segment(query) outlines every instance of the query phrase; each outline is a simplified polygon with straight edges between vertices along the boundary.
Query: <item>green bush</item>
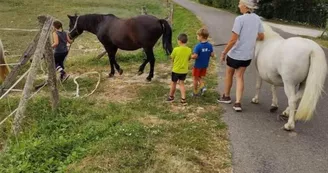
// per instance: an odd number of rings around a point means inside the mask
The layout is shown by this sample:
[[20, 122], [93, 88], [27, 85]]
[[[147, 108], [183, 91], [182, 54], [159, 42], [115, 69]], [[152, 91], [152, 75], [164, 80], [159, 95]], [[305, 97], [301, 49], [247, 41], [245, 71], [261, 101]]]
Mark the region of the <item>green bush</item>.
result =
[[[260, 0], [259, 4], [259, 8], [256, 13], [265, 18], [270, 19], [274, 18], [289, 21], [293, 21], [297, 22], [310, 24], [315, 26], [322, 27], [326, 26], [328, 15], [328, 0], [269, 0]], [[239, 12], [238, 8], [238, 4], [239, 0], [199, 0], [200, 3], [212, 6], [218, 8], [226, 9], [233, 12]]]
[[213, 4], [213, 0], [200, 0], [198, 1], [202, 4], [208, 5], [212, 5]]
[[326, 24], [326, 20], [328, 17], [328, 2], [326, 1], [315, 0], [311, 1], [307, 0], [297, 0], [299, 1], [291, 0], [261, 0], [259, 3], [259, 8], [257, 11], [258, 14], [264, 17], [269, 19], [274, 18], [280, 19], [288, 21], [293, 21], [302, 23], [306, 23], [312, 25], [320, 27], [324, 27]]

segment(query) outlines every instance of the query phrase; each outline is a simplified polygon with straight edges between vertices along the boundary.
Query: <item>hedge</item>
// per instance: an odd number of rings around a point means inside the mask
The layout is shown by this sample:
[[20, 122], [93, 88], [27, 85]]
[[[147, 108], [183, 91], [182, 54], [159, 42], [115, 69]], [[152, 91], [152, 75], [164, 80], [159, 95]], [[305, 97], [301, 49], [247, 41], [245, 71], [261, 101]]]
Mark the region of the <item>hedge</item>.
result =
[[[256, 13], [265, 18], [270, 19], [274, 18], [283, 20], [290, 21], [305, 23], [319, 27], [323, 27], [326, 26], [328, 17], [328, 0], [260, 0], [259, 4], [259, 8]], [[218, 8], [221, 8], [229, 10], [233, 12], [239, 12], [238, 7], [239, 0], [199, 0], [200, 3]]]

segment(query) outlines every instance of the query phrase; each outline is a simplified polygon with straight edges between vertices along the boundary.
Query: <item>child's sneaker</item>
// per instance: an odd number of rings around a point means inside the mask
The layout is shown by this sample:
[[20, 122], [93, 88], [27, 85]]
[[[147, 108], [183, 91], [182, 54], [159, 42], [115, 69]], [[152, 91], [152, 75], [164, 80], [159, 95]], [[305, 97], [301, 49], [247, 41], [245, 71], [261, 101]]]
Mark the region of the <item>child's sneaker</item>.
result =
[[174, 97], [173, 96], [169, 96], [166, 101], [167, 102], [173, 102], [174, 101]]
[[237, 112], [242, 112], [242, 110], [241, 103], [235, 103], [233, 107], [233, 109]]
[[60, 79], [62, 83], [66, 81], [69, 77], [71, 75], [66, 74], [68, 73], [63, 73], [62, 75], [61, 73]]
[[184, 106], [188, 105], [187, 104], [186, 99], [181, 99], [180, 103]]
[[216, 100], [220, 103], [231, 104], [232, 101], [230, 97], [227, 97], [224, 95]]
[[204, 86], [199, 90], [201, 91], [201, 95], [205, 95], [204, 94], [207, 89], [206, 86]]
[[190, 94], [193, 96], [191, 97], [198, 97], [199, 95], [199, 93], [192, 92], [194, 93]]

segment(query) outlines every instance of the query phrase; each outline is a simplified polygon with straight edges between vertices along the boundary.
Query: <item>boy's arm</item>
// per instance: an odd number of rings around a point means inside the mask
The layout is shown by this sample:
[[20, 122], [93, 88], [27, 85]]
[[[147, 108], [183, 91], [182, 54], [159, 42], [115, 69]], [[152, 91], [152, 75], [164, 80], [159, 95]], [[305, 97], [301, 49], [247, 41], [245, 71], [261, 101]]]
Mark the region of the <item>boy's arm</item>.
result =
[[215, 55], [213, 51], [211, 53], [211, 57], [215, 57]]
[[172, 60], [173, 61], [175, 57], [176, 51], [175, 50], [177, 49], [173, 49], [172, 53], [171, 53], [170, 57]]
[[197, 59], [198, 58], [198, 54], [194, 53], [191, 55], [192, 60], [193, 59]]
[[199, 45], [196, 45], [196, 46], [193, 51], [191, 58], [193, 59], [197, 59], [200, 51], [199, 49], [200, 49]]

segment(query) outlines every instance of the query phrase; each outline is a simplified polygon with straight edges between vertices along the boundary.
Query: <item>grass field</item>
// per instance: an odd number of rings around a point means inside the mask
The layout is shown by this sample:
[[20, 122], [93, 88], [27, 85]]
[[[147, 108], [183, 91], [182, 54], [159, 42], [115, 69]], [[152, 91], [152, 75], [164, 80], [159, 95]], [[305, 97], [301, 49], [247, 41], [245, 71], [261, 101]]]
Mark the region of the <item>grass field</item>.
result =
[[[145, 172], [149, 173], [158, 172], [177, 172], [182, 173], [205, 172], [231, 172], [231, 158], [227, 136], [227, 126], [219, 119], [222, 111], [216, 103], [216, 92], [217, 82], [215, 62], [213, 61], [209, 70], [207, 94], [200, 98], [187, 98], [188, 106], [179, 105], [179, 101], [169, 104], [164, 102], [169, 91], [170, 73], [171, 63], [164, 54], [160, 44], [155, 49], [157, 59], [154, 82], [150, 83], [145, 82], [146, 74], [136, 77], [137, 67], [142, 63], [143, 55], [140, 51], [132, 52], [119, 52], [118, 61], [125, 71], [123, 75], [110, 79], [106, 78], [109, 68], [107, 57], [96, 61], [94, 57], [103, 50], [95, 37], [89, 34], [83, 34], [74, 44], [66, 62], [68, 72], [75, 76], [86, 72], [97, 71], [101, 73], [102, 77], [99, 89], [90, 97], [83, 99], [74, 98], [75, 86], [72, 79], [59, 88], [61, 97], [59, 111], [51, 112], [47, 88], [31, 101], [28, 107], [27, 116], [24, 120], [23, 131], [18, 138], [13, 137], [10, 130], [12, 119], [8, 120], [4, 125], [0, 126], [0, 172], [129, 172]], [[148, 0], [78, 0], [66, 1], [62, 0], [51, 2], [32, 0], [13, 0], [9, 1], [0, 1], [0, 15], [5, 17], [0, 22], [1, 26], [16, 28], [37, 28], [36, 16], [40, 14], [50, 14], [63, 21], [67, 28], [66, 14], [77, 12], [81, 14], [94, 12], [101, 13], [113, 13], [121, 17], [139, 15], [141, 6], [145, 5], [149, 13], [162, 18], [166, 17], [166, 8], [162, 1]], [[192, 13], [175, 5], [174, 24], [174, 44], [176, 45], [175, 37], [183, 31], [190, 36], [189, 46], [193, 47], [196, 42], [195, 32], [201, 27], [201, 23]], [[34, 34], [30, 32], [0, 31], [0, 37], [4, 43], [8, 54], [15, 55], [23, 51], [26, 45]], [[13, 93], [5, 99], [0, 101], [0, 121], [17, 107], [20, 94]], [[91, 75], [80, 80], [81, 95], [88, 93], [94, 88], [97, 81], [96, 76]], [[192, 82], [189, 76], [186, 82], [188, 87], [188, 95], [190, 95]], [[14, 57], [8, 61], [15, 61]], [[37, 77], [42, 79], [42, 75]]]

